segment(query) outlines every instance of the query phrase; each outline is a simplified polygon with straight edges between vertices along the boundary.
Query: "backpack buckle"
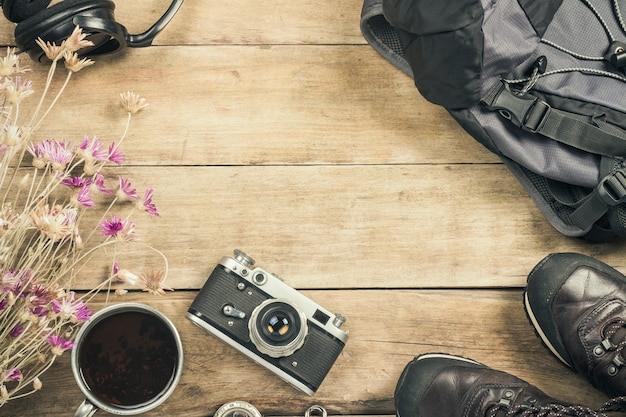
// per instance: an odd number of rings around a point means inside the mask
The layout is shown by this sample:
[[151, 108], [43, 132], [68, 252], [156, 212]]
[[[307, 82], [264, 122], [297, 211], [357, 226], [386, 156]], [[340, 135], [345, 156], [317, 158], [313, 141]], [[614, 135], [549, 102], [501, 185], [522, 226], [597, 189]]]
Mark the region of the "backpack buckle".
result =
[[537, 133], [544, 125], [549, 113], [551, 109], [550, 105], [543, 101], [535, 98], [533, 105], [528, 111], [525, 118], [522, 128], [529, 131], [533, 133]]
[[598, 195], [607, 206], [615, 206], [622, 203], [626, 200], [626, 173], [622, 170], [618, 170], [613, 173], [608, 175], [601, 180], [596, 189]]
[[507, 83], [501, 80], [487, 95], [483, 102], [488, 110], [493, 111], [498, 111], [502, 117], [510, 121], [516, 126], [536, 134], [543, 126], [550, 112], [551, 108], [547, 103], [532, 95], [528, 94], [517, 94], [511, 90]]

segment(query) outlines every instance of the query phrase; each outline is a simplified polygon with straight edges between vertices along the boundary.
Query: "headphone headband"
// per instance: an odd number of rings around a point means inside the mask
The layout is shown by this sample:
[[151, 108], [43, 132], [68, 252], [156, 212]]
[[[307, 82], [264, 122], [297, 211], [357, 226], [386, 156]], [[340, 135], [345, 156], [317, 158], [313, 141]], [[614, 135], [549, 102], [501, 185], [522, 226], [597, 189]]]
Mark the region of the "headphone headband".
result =
[[3, 9], [3, 13], [8, 20], [15, 23], [20, 22], [46, 8], [52, 0], [18, 0], [19, 5], [14, 5], [15, 1], [13, 0], [1, 0], [0, 5]]
[[141, 34], [133, 35], [128, 35], [128, 45], [132, 47], [146, 47], [151, 45], [156, 35], [162, 31], [173, 18], [181, 6], [184, 0], [173, 0], [172, 2], [166, 11], [151, 27]]
[[43, 6], [43, 10], [39, 10], [18, 22], [15, 31], [16, 44], [21, 51], [28, 52], [32, 59], [38, 61], [45, 60], [45, 55], [36, 43], [36, 39], [40, 37], [45, 41], [59, 43], [68, 37], [76, 26], [80, 27], [90, 40], [94, 42], [95, 46], [78, 52], [84, 56], [109, 53], [119, 51], [126, 47], [143, 47], [150, 46], [157, 34], [161, 32], [173, 18], [182, 5], [184, 0], [173, 0], [164, 14], [151, 26], [144, 33], [134, 34], [129, 34], [124, 26], [116, 22], [114, 15], [115, 3], [111, 0], [65, 0], [49, 7], [50, 0], [0, 0], [5, 15], [13, 17], [22, 16], [34, 10]]

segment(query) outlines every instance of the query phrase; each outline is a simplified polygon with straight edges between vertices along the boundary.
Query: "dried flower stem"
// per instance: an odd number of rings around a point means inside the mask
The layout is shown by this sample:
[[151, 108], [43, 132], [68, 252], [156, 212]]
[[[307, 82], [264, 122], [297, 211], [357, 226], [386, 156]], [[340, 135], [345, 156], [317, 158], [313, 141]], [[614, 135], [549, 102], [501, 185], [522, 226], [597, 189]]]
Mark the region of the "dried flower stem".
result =
[[[101, 291], [107, 291], [106, 303], [112, 289], [121, 281], [131, 285], [137, 276], [127, 271], [117, 276], [117, 261], [123, 258], [130, 245], [153, 251], [161, 258], [164, 270], [142, 275], [145, 290], [160, 295], [170, 289], [163, 284], [170, 268], [163, 252], [136, 240], [135, 223], [131, 220], [137, 212], [146, 212], [150, 217], [160, 215], [152, 201], [153, 191], [149, 187], [141, 200], [126, 178], [115, 178], [119, 189], [116, 194], [106, 183], [106, 167], [112, 163], [118, 165], [125, 159], [119, 147], [127, 136], [132, 116], [147, 106], [144, 99], [129, 91], [121, 95], [122, 106], [127, 113], [126, 125], [117, 143], [107, 147], [96, 137], [85, 137], [77, 144], [49, 139], [33, 141], [39, 128], [59, 101], [74, 73], [94, 62], [77, 56], [75, 52], [90, 43], [77, 27], [73, 34], [61, 46], [37, 41], [51, 61], [42, 92], [27, 124], [20, 124], [25, 112], [21, 102], [33, 93], [30, 81], [21, 78], [22, 70], [14, 50], [8, 50], [5, 58], [0, 57], [0, 191], [2, 195], [0, 206], [0, 407], [8, 401], [31, 394], [43, 387], [40, 378], [64, 351], [72, 348], [77, 329], [93, 314], [87, 305]], [[112, 247], [111, 273], [96, 285], [77, 296], [72, 290], [82, 271]], [[94, 227], [86, 227], [86, 239], [82, 237], [83, 222], [91, 222], [94, 216], [87, 216], [88, 211], [101, 204], [101, 199], [109, 202], [102, 207], [103, 215]], [[54, 93], [58, 61], [65, 60], [66, 75]], [[131, 209], [121, 218], [110, 213], [125, 205]], [[32, 156], [32, 163], [27, 162], [27, 155]]]
[[[35, 122], [36, 119], [30, 122], [34, 124], [33, 130], [37, 130], [43, 121], [58, 101], [60, 97], [61, 97], [67, 86], [73, 73], [69, 71], [66, 76], [65, 80], [63, 84], [48, 107], [44, 114]], [[33, 115], [36, 117], [37, 113]]]
[[40, 112], [46, 97], [51, 86], [54, 75], [56, 70], [58, 59], [52, 62], [48, 71], [47, 76], [41, 96], [31, 118], [31, 120], [28, 126], [33, 126]]

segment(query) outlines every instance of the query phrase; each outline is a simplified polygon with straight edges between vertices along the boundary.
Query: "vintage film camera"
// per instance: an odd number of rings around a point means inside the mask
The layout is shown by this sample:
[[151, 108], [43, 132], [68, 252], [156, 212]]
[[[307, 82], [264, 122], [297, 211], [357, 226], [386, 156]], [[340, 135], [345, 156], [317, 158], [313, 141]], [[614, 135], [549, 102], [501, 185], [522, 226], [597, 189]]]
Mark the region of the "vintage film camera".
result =
[[345, 320], [341, 315], [331, 313], [283, 282], [280, 278], [254, 266], [254, 260], [240, 250], [235, 250], [235, 257], [224, 257], [213, 271], [189, 308], [187, 316], [192, 322], [235, 348], [307, 394], [313, 395], [320, 385], [344, 347], [349, 333], [340, 328]]

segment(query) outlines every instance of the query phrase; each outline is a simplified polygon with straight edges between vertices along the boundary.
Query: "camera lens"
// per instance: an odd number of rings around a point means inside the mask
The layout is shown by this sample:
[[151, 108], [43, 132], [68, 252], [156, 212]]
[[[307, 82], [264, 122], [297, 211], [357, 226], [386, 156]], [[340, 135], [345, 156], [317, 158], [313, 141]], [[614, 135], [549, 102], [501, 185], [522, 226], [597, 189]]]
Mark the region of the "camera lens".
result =
[[297, 334], [300, 323], [298, 319], [294, 314], [295, 313], [291, 307], [286, 305], [274, 305], [272, 308], [265, 312], [257, 324], [261, 328], [263, 335], [267, 340], [281, 344], [292, 339], [293, 333]]
[[308, 330], [306, 316], [294, 306], [285, 300], [279, 300], [271, 299], [265, 301], [255, 308], [251, 315], [249, 323], [250, 338], [260, 352], [272, 357], [281, 357], [288, 356], [292, 354], [303, 345]]

